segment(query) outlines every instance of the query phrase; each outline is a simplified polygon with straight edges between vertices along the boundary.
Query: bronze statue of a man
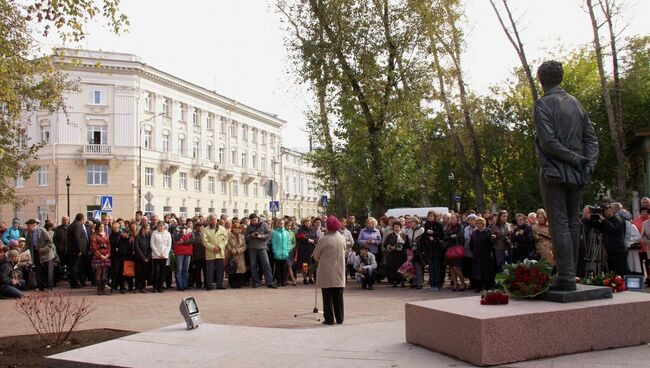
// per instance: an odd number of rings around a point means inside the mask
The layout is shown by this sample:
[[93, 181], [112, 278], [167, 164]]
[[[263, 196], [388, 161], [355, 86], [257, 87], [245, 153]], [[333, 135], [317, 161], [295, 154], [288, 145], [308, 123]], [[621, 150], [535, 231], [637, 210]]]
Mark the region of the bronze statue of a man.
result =
[[557, 266], [557, 276], [551, 290], [569, 291], [576, 290], [575, 276], [579, 245], [579, 228], [578, 224], [580, 204], [580, 189], [590, 182], [598, 154], [598, 142], [588, 114], [577, 99], [560, 87], [563, 77], [562, 65], [556, 61], [546, 61], [538, 68], [537, 76], [544, 90], [544, 96], [534, 102], [534, 117], [536, 125], [536, 136], [535, 144], [540, 166], [540, 189], [544, 206], [548, 214], [554, 254]]

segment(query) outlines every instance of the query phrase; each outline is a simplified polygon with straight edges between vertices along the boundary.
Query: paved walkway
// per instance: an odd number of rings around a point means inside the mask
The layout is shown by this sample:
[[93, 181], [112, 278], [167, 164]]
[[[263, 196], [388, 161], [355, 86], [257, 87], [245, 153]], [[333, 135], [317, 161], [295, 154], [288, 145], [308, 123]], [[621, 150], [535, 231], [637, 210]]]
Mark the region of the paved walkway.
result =
[[[313, 313], [315, 290], [314, 286], [299, 285], [275, 289], [269, 289], [265, 287], [206, 291], [201, 289], [182, 292], [168, 290], [163, 293], [133, 294], [117, 294], [109, 296], [97, 296], [94, 288], [74, 289], [59, 288], [55, 290], [86, 298], [93, 302], [97, 309], [83, 325], [81, 329], [108, 328], [141, 332], [182, 322], [178, 308], [182, 296], [194, 296], [197, 300], [204, 323], [265, 327], [294, 328], [311, 328], [319, 325]], [[404, 302], [432, 299], [476, 295], [470, 291], [460, 293], [447, 290], [432, 292], [426, 289], [392, 288], [384, 284], [377, 285], [374, 291], [362, 290], [358, 284], [349, 284], [345, 292], [345, 324], [362, 324], [371, 322], [404, 320]], [[14, 300], [0, 300], [0, 337], [34, 333], [24, 316], [18, 313], [14, 307]], [[322, 311], [321, 295], [318, 291], [318, 308]], [[293, 317], [306, 312], [306, 316]]]
[[[193, 296], [197, 299], [203, 323], [260, 327], [288, 328], [292, 331], [310, 329], [297, 335], [309, 335], [323, 327], [312, 312], [315, 294], [313, 286], [300, 286], [275, 289], [266, 288], [210, 291], [199, 290], [182, 292], [171, 290], [161, 294], [130, 294], [106, 296], [97, 296], [92, 288], [73, 290], [62, 288], [58, 290], [91, 300], [97, 308], [88, 321], [82, 325], [82, 329], [109, 328], [142, 332], [182, 323], [178, 310], [181, 296]], [[458, 293], [445, 290], [438, 292], [387, 287], [384, 283], [372, 291], [362, 290], [355, 284], [349, 284], [345, 292], [345, 324], [334, 329], [365, 331], [373, 336], [388, 335], [393, 343], [411, 352], [408, 360], [392, 361], [387, 367], [467, 367], [467, 364], [436, 353], [428, 352], [405, 343], [403, 326], [405, 302], [434, 299], [476, 296], [473, 292]], [[507, 367], [538, 368], [603, 367], [650, 367], [650, 346], [640, 346], [580, 354], [507, 365]], [[33, 333], [26, 319], [15, 310], [15, 302], [11, 300], [0, 300], [0, 337]], [[359, 359], [352, 356], [337, 362], [338, 366], [359, 366], [369, 363], [366, 357]], [[322, 310], [319, 292], [317, 305]], [[299, 313], [308, 313], [302, 317], [293, 317]], [[369, 348], [362, 343], [363, 349]]]

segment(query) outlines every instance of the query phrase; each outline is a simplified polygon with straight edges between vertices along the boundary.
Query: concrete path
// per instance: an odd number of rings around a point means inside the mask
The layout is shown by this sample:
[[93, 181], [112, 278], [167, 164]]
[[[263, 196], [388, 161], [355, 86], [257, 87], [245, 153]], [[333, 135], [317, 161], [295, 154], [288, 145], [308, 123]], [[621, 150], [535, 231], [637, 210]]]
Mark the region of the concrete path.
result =
[[[243, 350], [231, 351], [232, 367], [247, 367], [254, 363], [267, 363], [257, 366], [269, 366], [284, 361], [285, 366], [312, 364], [301, 351], [313, 346], [317, 358], [311, 366], [348, 367], [375, 365], [379, 367], [464, 367], [468, 364], [405, 343], [404, 326], [404, 304], [409, 301], [476, 296], [473, 292], [458, 293], [445, 290], [438, 292], [387, 287], [384, 283], [372, 291], [362, 290], [355, 284], [349, 284], [345, 292], [345, 323], [341, 326], [323, 326], [312, 312], [315, 294], [313, 286], [284, 287], [276, 290], [266, 288], [210, 291], [196, 290], [181, 292], [170, 290], [160, 294], [118, 294], [110, 296], [97, 296], [92, 288], [72, 290], [62, 288], [57, 291], [69, 292], [76, 297], [84, 297], [92, 301], [97, 309], [81, 329], [109, 328], [141, 332], [169, 328], [182, 322], [178, 309], [181, 296], [193, 296], [197, 299], [204, 325], [196, 331], [177, 331], [184, 336], [209, 329], [207, 324], [274, 328], [272, 337], [266, 337], [250, 351], [261, 354], [248, 354]], [[537, 368], [604, 367], [650, 367], [650, 348], [646, 345], [634, 347], [573, 355], [508, 365], [508, 367]], [[25, 318], [16, 311], [14, 300], [0, 300], [0, 337], [34, 333]], [[216, 347], [235, 333], [257, 334], [256, 330], [239, 327], [215, 326], [222, 337], [215, 340]], [[135, 366], [152, 366], [151, 362], [138, 359]], [[308, 313], [303, 317], [293, 317], [298, 313]], [[318, 308], [323, 310], [318, 293]], [[320, 345], [322, 339], [332, 345]], [[321, 360], [333, 354], [332, 360]], [[337, 346], [346, 346], [339, 353]], [[262, 330], [259, 336], [268, 336]]]

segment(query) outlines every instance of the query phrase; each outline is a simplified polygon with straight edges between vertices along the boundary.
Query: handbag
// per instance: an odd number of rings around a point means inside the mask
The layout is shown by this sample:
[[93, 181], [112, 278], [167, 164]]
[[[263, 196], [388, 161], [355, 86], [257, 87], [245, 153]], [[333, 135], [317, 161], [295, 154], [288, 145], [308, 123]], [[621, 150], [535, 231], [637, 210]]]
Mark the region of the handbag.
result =
[[229, 275], [235, 275], [237, 272], [237, 265], [234, 258], [231, 257], [228, 262], [226, 266], [226, 273]]
[[123, 267], [122, 276], [127, 277], [134, 277], [135, 275], [135, 262], [131, 260], [124, 260], [123, 263]]
[[448, 248], [447, 249], [445, 253], [445, 258], [448, 260], [461, 260], [465, 257], [464, 247], [460, 245], [456, 245]]

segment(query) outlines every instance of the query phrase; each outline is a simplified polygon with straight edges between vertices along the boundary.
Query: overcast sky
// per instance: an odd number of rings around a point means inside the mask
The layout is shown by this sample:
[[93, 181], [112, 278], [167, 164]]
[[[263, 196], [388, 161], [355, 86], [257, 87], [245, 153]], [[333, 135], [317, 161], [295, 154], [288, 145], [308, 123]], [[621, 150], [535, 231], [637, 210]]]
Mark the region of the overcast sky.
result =
[[[273, 8], [274, 0], [186, 0], [182, 1], [160, 0], [122, 0], [121, 9], [128, 15], [131, 25], [128, 33], [116, 36], [99, 26], [91, 26], [89, 36], [80, 46], [85, 48], [137, 54], [146, 63], [181, 78], [213, 90], [261, 110], [277, 114], [288, 123], [282, 135], [283, 145], [304, 150], [307, 146], [307, 136], [302, 130], [304, 123], [303, 111], [310, 102], [310, 97], [289, 73], [289, 65], [283, 41], [285, 35], [278, 15]], [[568, 50], [588, 44], [592, 39], [589, 16], [581, 9], [581, 0], [510, 0], [509, 4], [522, 26], [521, 34], [529, 60], [539, 59], [563, 49]], [[484, 93], [489, 86], [504, 81], [519, 61], [496, 19], [488, 0], [465, 0], [468, 38], [464, 64], [470, 89]], [[627, 0], [626, 11], [618, 26], [626, 26], [623, 36], [650, 33], [650, 23], [645, 18], [650, 12], [650, 1]]]

